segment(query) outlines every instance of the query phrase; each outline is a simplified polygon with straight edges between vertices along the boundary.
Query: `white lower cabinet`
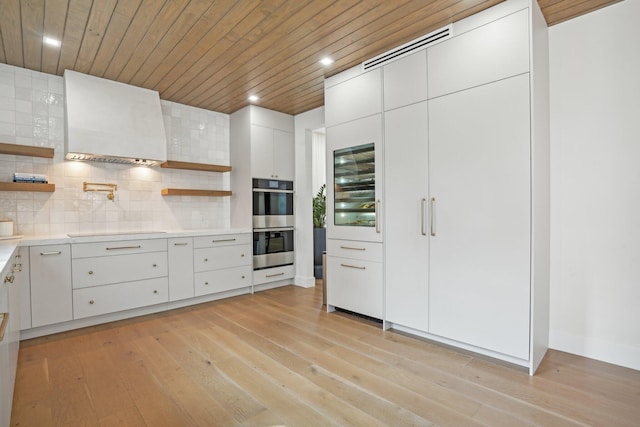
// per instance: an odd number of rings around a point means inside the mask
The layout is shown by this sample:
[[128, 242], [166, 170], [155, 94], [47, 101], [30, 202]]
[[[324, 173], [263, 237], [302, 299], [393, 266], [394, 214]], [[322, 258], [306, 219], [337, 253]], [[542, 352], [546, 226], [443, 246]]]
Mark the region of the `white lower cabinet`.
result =
[[285, 266], [275, 267], [261, 270], [255, 270], [253, 273], [253, 285], [263, 285], [268, 283], [275, 282], [292, 278], [295, 274], [295, 267], [292, 265]]
[[167, 259], [167, 251], [146, 253], [87, 258], [77, 259], [73, 259], [72, 268], [73, 288], [75, 289], [113, 283], [126, 282], [167, 276], [168, 272]]
[[151, 239], [145, 240], [72, 244], [73, 310], [74, 319], [78, 319], [162, 303], [168, 301], [168, 291], [167, 239]]
[[73, 305], [74, 319], [78, 319], [126, 310], [146, 306], [168, 302], [168, 277], [162, 277], [153, 279], [90, 287], [73, 290]]
[[194, 273], [193, 269], [194, 251], [193, 237], [185, 237], [183, 238], [172, 238], [168, 239], [168, 265], [169, 287], [169, 301], [175, 301], [190, 298], [195, 296], [194, 289]]
[[235, 245], [231, 246], [206, 248], [195, 249], [194, 254], [194, 271], [196, 272], [233, 267], [251, 264], [251, 245]]
[[71, 249], [69, 243], [60, 245], [34, 246], [30, 248], [31, 298], [32, 327], [37, 327], [73, 320], [72, 298], [71, 263]]
[[[11, 265], [21, 296], [20, 304], [26, 315], [21, 316], [22, 330], [31, 338], [117, 318], [123, 318], [167, 309], [177, 305], [168, 302], [180, 301], [177, 306], [183, 306], [203, 301], [202, 296], [213, 295], [205, 300], [215, 299], [218, 292], [221, 298], [232, 294], [221, 293], [236, 290], [234, 294], [252, 291], [251, 232], [216, 235], [107, 241], [52, 245], [37, 245], [17, 249]], [[294, 276], [293, 267], [288, 265], [287, 275]], [[130, 312], [107, 317], [103, 315], [126, 311]], [[74, 323], [73, 320], [93, 318]]]
[[227, 268], [209, 271], [195, 273], [195, 296], [199, 296], [242, 288], [251, 287], [251, 265], [241, 266], [242, 267]]
[[381, 243], [328, 239], [327, 244], [327, 305], [329, 310], [340, 308], [379, 319], [383, 319], [383, 278], [382, 247]]
[[194, 288], [195, 296], [200, 296], [244, 288], [251, 289], [252, 283], [252, 256], [252, 250], [250, 242], [251, 234], [240, 234], [236, 235], [208, 236], [195, 238], [195, 244], [193, 265], [194, 277]]

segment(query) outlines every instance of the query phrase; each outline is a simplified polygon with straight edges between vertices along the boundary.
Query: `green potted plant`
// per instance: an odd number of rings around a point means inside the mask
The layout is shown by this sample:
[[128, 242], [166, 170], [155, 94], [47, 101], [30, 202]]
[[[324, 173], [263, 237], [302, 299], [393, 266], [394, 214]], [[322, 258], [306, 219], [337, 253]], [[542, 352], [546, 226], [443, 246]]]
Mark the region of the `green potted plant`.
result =
[[314, 241], [314, 275], [316, 279], [322, 279], [322, 255], [324, 251], [326, 251], [326, 195], [325, 196], [326, 185], [323, 183], [313, 200], [313, 219], [314, 233], [313, 237]]

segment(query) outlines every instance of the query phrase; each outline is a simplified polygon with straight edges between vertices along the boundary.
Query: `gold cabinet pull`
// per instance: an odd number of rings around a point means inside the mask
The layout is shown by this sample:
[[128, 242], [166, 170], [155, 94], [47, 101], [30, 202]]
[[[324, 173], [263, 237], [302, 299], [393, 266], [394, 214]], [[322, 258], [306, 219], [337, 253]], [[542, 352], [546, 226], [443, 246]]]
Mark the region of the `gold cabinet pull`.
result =
[[267, 278], [280, 276], [284, 275], [284, 272], [282, 272], [278, 273], [269, 275], [266, 275]]
[[361, 266], [356, 266], [348, 264], [341, 264], [343, 263], [339, 264], [343, 267], [357, 269], [361, 270], [365, 270], [366, 268], [367, 267]]
[[350, 250], [365, 251], [366, 249], [366, 248], [344, 246], [340, 246], [341, 249]]

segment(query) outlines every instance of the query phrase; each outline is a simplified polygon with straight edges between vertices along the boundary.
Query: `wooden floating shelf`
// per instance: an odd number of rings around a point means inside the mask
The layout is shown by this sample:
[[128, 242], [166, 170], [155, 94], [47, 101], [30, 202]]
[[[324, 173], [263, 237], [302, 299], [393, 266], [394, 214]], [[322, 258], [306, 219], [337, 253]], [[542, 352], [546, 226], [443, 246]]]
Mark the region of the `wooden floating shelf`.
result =
[[223, 197], [232, 195], [232, 191], [220, 190], [209, 190], [189, 189], [185, 189], [168, 188], [160, 190], [163, 196], [181, 196], [179, 195], [188, 196], [206, 196]]
[[0, 191], [16, 191], [39, 192], [55, 192], [55, 184], [33, 183], [27, 183], [5, 182], [0, 182]]
[[206, 171], [213, 172], [228, 172], [232, 170], [231, 166], [218, 165], [187, 162], [175, 161], [167, 161], [161, 164], [162, 169], [163, 168], [179, 169], [188, 170]]
[[5, 154], [25, 156], [48, 158], [54, 158], [54, 149], [45, 147], [37, 147], [14, 144], [0, 143], [0, 154]]

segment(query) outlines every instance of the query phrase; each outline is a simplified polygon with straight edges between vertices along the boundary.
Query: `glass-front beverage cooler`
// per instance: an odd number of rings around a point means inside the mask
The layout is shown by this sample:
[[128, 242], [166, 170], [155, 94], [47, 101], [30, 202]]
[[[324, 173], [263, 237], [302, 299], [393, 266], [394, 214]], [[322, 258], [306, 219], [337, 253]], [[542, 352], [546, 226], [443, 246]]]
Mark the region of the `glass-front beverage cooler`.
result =
[[375, 143], [370, 143], [358, 146], [350, 147], [334, 151], [334, 225], [341, 226], [376, 227], [375, 172]]
[[[327, 192], [328, 238], [371, 241], [382, 241], [380, 214], [381, 214], [381, 199], [380, 190], [382, 186], [380, 176], [382, 170], [381, 159], [381, 129], [379, 115], [366, 118], [327, 129], [328, 164], [327, 177], [334, 182]], [[359, 123], [363, 121], [371, 122], [366, 124]]]

